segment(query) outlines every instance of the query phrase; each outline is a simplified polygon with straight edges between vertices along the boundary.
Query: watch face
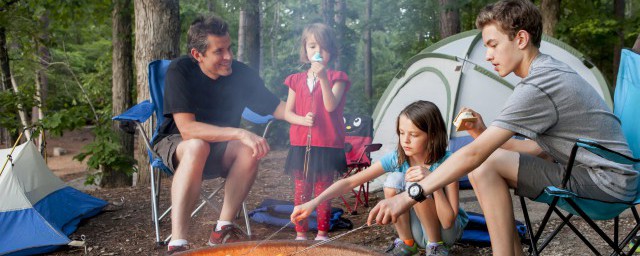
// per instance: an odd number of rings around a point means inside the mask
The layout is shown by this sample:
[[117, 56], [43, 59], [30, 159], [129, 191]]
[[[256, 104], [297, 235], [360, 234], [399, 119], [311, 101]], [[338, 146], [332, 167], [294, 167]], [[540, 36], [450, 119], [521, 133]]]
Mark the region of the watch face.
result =
[[409, 189], [409, 194], [412, 196], [416, 196], [419, 192], [419, 187], [415, 186], [411, 186]]

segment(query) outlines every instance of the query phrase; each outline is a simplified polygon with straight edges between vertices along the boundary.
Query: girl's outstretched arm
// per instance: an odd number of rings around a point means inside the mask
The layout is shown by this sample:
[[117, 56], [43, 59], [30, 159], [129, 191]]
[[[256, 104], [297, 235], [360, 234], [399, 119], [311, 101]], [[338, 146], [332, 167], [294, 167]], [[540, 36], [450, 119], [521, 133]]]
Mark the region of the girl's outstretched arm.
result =
[[385, 172], [380, 162], [376, 162], [368, 168], [344, 179], [340, 179], [334, 183], [322, 193], [310, 201], [304, 204], [295, 207], [290, 217], [292, 222], [296, 223], [308, 217], [321, 202], [334, 198], [347, 193], [354, 188], [364, 183], [382, 175]]
[[284, 120], [292, 124], [300, 125], [305, 126], [313, 126], [313, 114], [309, 113], [305, 116], [301, 116], [296, 114], [294, 110], [295, 106], [295, 102], [296, 92], [291, 89], [289, 89], [288, 97], [286, 103], [284, 111]]

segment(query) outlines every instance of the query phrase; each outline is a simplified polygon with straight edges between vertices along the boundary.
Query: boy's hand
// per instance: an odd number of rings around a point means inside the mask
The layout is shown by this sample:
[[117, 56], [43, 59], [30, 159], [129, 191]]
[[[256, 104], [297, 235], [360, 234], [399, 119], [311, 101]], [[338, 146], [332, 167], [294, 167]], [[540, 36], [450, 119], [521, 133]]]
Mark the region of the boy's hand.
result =
[[477, 117], [477, 120], [473, 122], [466, 122], [461, 125], [464, 125], [466, 130], [475, 138], [485, 130], [487, 129], [486, 125], [484, 123], [482, 116], [471, 108], [463, 107], [460, 111], [460, 113], [465, 112], [470, 112], [475, 117]]
[[401, 193], [391, 198], [385, 199], [381, 201], [371, 210], [367, 219], [367, 224], [371, 226], [373, 222], [384, 225], [390, 223], [396, 223], [398, 217], [403, 214], [407, 212], [416, 202], [415, 200], [411, 199], [407, 193]]

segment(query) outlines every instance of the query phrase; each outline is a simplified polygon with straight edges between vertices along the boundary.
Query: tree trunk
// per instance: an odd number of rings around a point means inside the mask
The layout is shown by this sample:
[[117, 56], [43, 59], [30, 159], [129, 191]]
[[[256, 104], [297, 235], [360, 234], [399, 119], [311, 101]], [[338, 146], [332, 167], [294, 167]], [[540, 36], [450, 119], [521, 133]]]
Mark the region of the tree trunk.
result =
[[[112, 113], [115, 115], [122, 113], [132, 106], [131, 91], [133, 84], [133, 60], [132, 29], [132, 4], [131, 0], [113, 0], [112, 22]], [[100, 185], [102, 187], [121, 187], [130, 186], [132, 182], [131, 178], [127, 176], [124, 170], [119, 170], [108, 167], [103, 167], [104, 170]], [[121, 154], [128, 156], [133, 158], [134, 142], [133, 135], [122, 131], [119, 127], [119, 123], [114, 121], [113, 126], [114, 133], [118, 134], [122, 148]]]
[[[40, 33], [36, 41], [38, 52], [40, 67], [36, 72], [35, 82], [37, 87], [35, 96], [38, 104], [33, 107], [32, 112], [32, 124], [39, 122], [44, 118], [44, 113], [43, 109], [46, 105], [48, 86], [48, 78], [46, 72], [48, 68], [51, 58], [50, 52], [46, 44], [49, 40], [49, 34], [48, 30], [49, 24], [48, 12], [43, 13], [39, 18], [40, 28]], [[42, 155], [44, 152], [44, 133], [40, 133], [36, 141], [36, 145]]]
[[215, 14], [215, 0], [211, 0], [207, 1], [207, 8], [210, 14]]
[[[7, 46], [6, 41], [6, 28], [0, 25], [0, 90], [3, 91], [8, 90], [11, 86], [11, 75], [8, 54]], [[2, 138], [0, 138], [0, 142], [4, 142], [6, 146], [13, 144], [11, 136], [9, 132], [6, 128], [2, 127], [0, 134], [2, 134]]]
[[560, 13], [561, 0], [541, 0], [541, 8], [543, 28], [543, 33], [549, 36], [553, 37], [554, 35], [555, 27], [558, 21]]
[[[148, 72], [147, 67], [149, 62], [158, 59], [172, 59], [178, 56], [179, 52], [180, 27], [179, 6], [179, 0], [134, 0], [135, 24], [135, 44], [134, 59], [136, 74], [137, 102], [149, 99], [148, 76]], [[139, 175], [138, 184], [148, 185], [149, 178], [147, 148], [140, 138], [137, 143], [138, 147], [136, 154]], [[145, 125], [145, 129], [148, 135], [155, 125], [155, 118], [151, 118]]]
[[260, 71], [260, 31], [259, 8], [259, 0], [248, 0], [240, 13], [238, 40], [238, 60], [245, 63], [257, 71]]
[[622, 48], [624, 44], [624, 31], [623, 26], [625, 18], [624, 14], [625, 10], [625, 0], [614, 0], [614, 16], [618, 23], [616, 30], [616, 34], [618, 38], [615, 44], [613, 49], [614, 53], [613, 64], [613, 86], [615, 87], [617, 81], [617, 76], [620, 60], [620, 56]]
[[340, 47], [338, 56], [334, 56], [334, 65], [336, 70], [347, 70], [347, 66], [345, 62], [345, 58], [344, 56], [346, 47], [345, 46], [346, 44], [344, 40], [346, 27], [345, 25], [346, 15], [347, 9], [345, 0], [338, 0], [336, 9], [335, 14], [335, 31], [336, 39]]
[[440, 38], [443, 39], [452, 35], [459, 33], [461, 28], [460, 21], [460, 15], [458, 9], [454, 6], [456, 1], [452, 0], [438, 0], [441, 7], [440, 18]]
[[373, 96], [372, 73], [372, 53], [371, 48], [372, 44], [371, 39], [372, 8], [372, 0], [367, 0], [366, 3], [365, 12], [366, 26], [364, 32], [364, 61], [364, 89], [365, 97], [370, 100]]
[[279, 1], [275, 3], [274, 10], [274, 20], [271, 28], [269, 34], [271, 43], [270, 44], [270, 52], [271, 66], [276, 68], [277, 64], [276, 51], [276, 43], [278, 33], [280, 17], [279, 14], [280, 7], [280, 3]]
[[330, 27], [330, 28], [334, 28], [334, 13], [335, 0], [322, 0], [322, 15], [324, 24]]
[[640, 54], [640, 34], [639, 34], [632, 48], [632, 50], [639, 54]]
[[[30, 140], [31, 136], [31, 130], [26, 128], [30, 126], [27, 115], [26, 111], [22, 105], [22, 104], [18, 103], [18, 105], [17, 105], [19, 117], [24, 129], [24, 133], [26, 140]], [[15, 94], [19, 94], [19, 89], [17, 83], [12, 75], [10, 75], [11, 79], [12, 86]]]

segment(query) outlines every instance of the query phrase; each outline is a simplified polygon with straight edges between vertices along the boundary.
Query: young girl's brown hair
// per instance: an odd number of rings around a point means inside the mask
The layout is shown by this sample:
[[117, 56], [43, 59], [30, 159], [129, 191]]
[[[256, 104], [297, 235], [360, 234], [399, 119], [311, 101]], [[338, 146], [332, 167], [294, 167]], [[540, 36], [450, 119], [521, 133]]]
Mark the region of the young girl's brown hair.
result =
[[338, 53], [338, 49], [336, 39], [333, 32], [331, 28], [324, 24], [320, 23], [313, 23], [315, 24], [308, 25], [303, 31], [301, 38], [300, 57], [300, 61], [303, 63], [308, 63], [311, 61], [307, 59], [306, 44], [308, 36], [313, 36], [320, 46], [320, 47], [326, 51], [330, 54], [330, 59], [335, 59]]
[[[428, 137], [427, 144], [425, 147], [427, 154], [424, 164], [433, 164], [444, 156], [446, 152], [447, 142], [447, 130], [439, 108], [433, 102], [419, 100], [412, 103], [403, 109], [398, 116], [396, 123], [396, 130], [398, 137], [400, 133], [399, 128], [399, 120], [402, 115], [406, 116], [417, 128], [426, 133]], [[398, 166], [402, 166], [407, 159], [399, 140], [397, 147], [398, 159]]]

